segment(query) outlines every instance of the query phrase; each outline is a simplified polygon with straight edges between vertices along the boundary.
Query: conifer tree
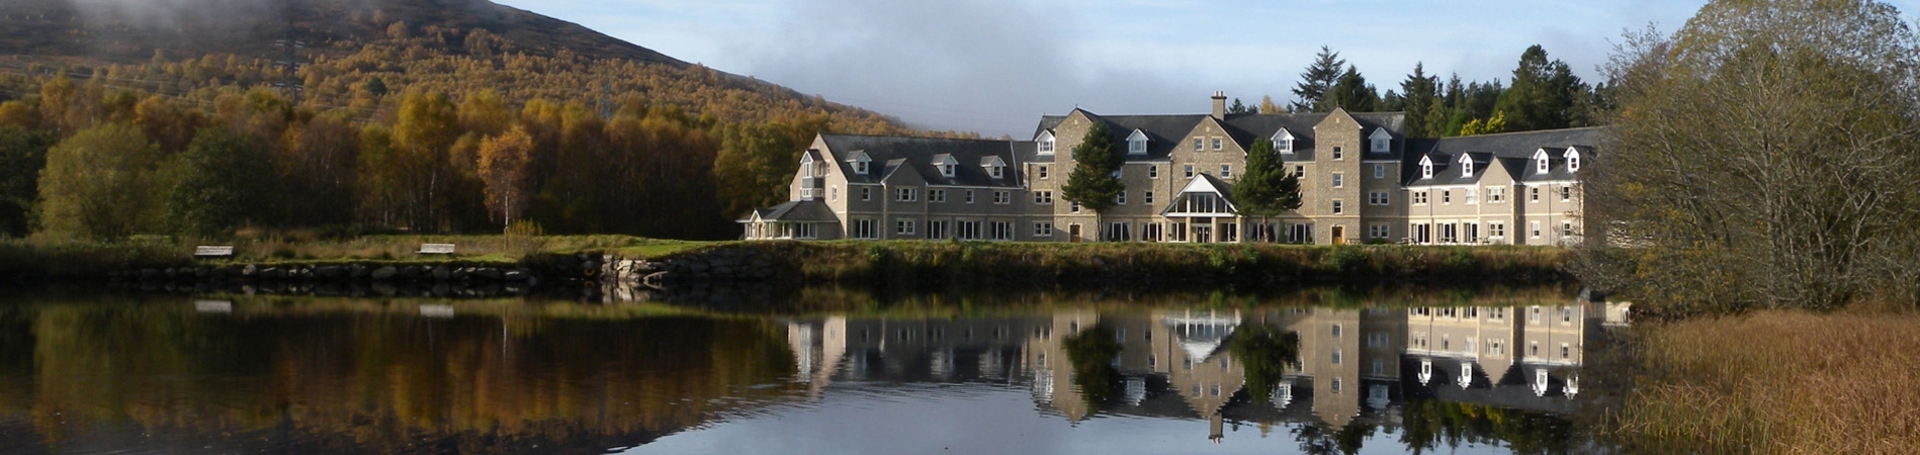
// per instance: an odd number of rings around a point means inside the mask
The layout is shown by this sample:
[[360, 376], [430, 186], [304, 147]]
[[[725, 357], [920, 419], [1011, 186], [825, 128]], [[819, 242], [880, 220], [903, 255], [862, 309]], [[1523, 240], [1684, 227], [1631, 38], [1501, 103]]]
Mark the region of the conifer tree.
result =
[[[1287, 171], [1284, 161], [1275, 151], [1272, 142], [1266, 138], [1260, 138], [1255, 140], [1246, 162], [1246, 169], [1233, 186], [1233, 192], [1241, 213], [1261, 217], [1261, 226], [1265, 225], [1266, 218], [1277, 215], [1285, 211], [1298, 209], [1303, 203], [1297, 176]], [[1256, 231], [1258, 237], [1267, 231], [1262, 227]]]
[[1300, 74], [1300, 81], [1292, 91], [1298, 99], [1292, 103], [1292, 111], [1297, 112], [1330, 112], [1332, 107], [1323, 102], [1327, 94], [1339, 80], [1343, 66], [1346, 66], [1346, 60], [1338, 58], [1340, 54], [1323, 45], [1313, 64]]
[[1076, 166], [1069, 176], [1067, 184], [1062, 187], [1062, 198], [1095, 212], [1102, 212], [1114, 205], [1116, 198], [1126, 187], [1115, 175], [1125, 160], [1104, 124], [1095, 122], [1083, 139], [1071, 152]]
[[1411, 137], [1434, 137], [1439, 135], [1427, 129], [1428, 115], [1436, 101], [1438, 77], [1425, 75], [1423, 63], [1417, 63], [1414, 71], [1401, 84], [1401, 92], [1404, 100], [1402, 110], [1405, 114], [1406, 136]]

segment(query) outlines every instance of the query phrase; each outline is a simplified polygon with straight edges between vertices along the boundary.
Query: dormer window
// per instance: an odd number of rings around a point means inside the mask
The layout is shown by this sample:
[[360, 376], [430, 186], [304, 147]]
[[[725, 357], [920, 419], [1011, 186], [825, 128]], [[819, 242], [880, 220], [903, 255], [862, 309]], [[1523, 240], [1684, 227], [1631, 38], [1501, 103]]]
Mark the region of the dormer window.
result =
[[1051, 131], [1042, 132], [1038, 140], [1038, 154], [1050, 155], [1055, 153], [1055, 138]]
[[943, 155], [936, 159], [935, 163], [938, 168], [940, 173], [943, 177], [950, 178], [955, 177], [958, 161], [951, 157]]
[[1131, 155], [1143, 155], [1147, 153], [1148, 136], [1141, 130], [1136, 129], [1127, 139], [1128, 145], [1128, 153]]
[[1422, 179], [1429, 179], [1433, 177], [1434, 171], [1433, 163], [1430, 157], [1423, 157], [1420, 163]]
[[990, 177], [994, 179], [1000, 179], [1004, 178], [1007, 163], [996, 156], [990, 156], [981, 160], [980, 164], [984, 170], [986, 170]]
[[1281, 129], [1272, 136], [1271, 141], [1274, 149], [1279, 152], [1285, 154], [1289, 154], [1293, 153], [1293, 146], [1294, 138], [1285, 128]]
[[1390, 152], [1390, 148], [1392, 135], [1383, 128], [1377, 128], [1374, 133], [1370, 135], [1371, 143], [1370, 152], [1375, 153], [1386, 153]]
[[1581, 162], [1580, 154], [1577, 149], [1569, 148], [1563, 157], [1566, 159], [1569, 172], [1578, 172]]
[[870, 166], [871, 158], [863, 152], [856, 152], [853, 158], [847, 161], [851, 163], [854, 173], [860, 175], [868, 175], [870, 171]]
[[1471, 177], [1474, 171], [1474, 163], [1470, 156], [1463, 154], [1460, 161], [1462, 168], [1463, 177]]

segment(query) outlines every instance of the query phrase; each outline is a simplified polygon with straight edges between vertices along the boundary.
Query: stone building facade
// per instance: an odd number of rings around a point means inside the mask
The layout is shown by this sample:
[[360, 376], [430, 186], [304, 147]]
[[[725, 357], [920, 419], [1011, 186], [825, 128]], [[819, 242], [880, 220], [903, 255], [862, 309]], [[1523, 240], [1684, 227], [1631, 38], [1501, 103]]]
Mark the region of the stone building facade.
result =
[[[944, 239], [1022, 241], [1129, 241], [1199, 243], [1280, 242], [1284, 243], [1567, 244], [1584, 240], [1579, 172], [1583, 159], [1591, 159], [1600, 130], [1587, 128], [1434, 139], [1405, 137], [1402, 113], [1226, 114], [1224, 93], [1214, 94], [1208, 115], [1102, 115], [1079, 109], [1065, 115], [1041, 117], [1031, 140], [969, 140], [820, 134], [805, 152], [790, 186], [791, 201], [742, 217], [746, 239]], [[1273, 217], [1248, 217], [1239, 211], [1231, 189], [1245, 169], [1246, 155], [1257, 138], [1271, 139], [1280, 158], [1301, 182], [1303, 206]], [[1119, 175], [1126, 188], [1110, 209], [1097, 213], [1063, 199], [1062, 188], [1075, 165], [1071, 152], [1097, 124], [1103, 125], [1126, 157]]]

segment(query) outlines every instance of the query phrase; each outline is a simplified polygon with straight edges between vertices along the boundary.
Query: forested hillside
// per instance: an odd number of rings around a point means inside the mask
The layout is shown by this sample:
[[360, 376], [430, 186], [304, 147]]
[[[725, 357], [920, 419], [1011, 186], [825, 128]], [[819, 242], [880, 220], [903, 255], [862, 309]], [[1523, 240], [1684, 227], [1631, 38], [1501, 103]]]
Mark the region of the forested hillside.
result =
[[[767, 83], [686, 63], [561, 21], [479, 0], [306, 0], [263, 2], [237, 0], [97, 1], [0, 0], [0, 86], [0, 198], [0, 228], [15, 236], [37, 231], [56, 237], [110, 238], [141, 234], [220, 234], [239, 228], [300, 229], [349, 226], [402, 228], [418, 232], [497, 231], [513, 220], [554, 233], [608, 232], [683, 238], [733, 237], [732, 217], [785, 198], [784, 183], [801, 147], [818, 131], [875, 134], [914, 133], [894, 120]], [[96, 175], [106, 161], [122, 167], [108, 178]]]

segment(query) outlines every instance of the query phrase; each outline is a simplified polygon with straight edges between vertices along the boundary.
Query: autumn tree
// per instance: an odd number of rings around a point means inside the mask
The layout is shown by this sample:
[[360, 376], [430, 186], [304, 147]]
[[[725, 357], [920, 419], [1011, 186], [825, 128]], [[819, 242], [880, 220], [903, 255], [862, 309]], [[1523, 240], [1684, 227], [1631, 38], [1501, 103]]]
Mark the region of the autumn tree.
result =
[[1070, 151], [1075, 165], [1062, 189], [1061, 197], [1097, 213], [1113, 207], [1116, 203], [1116, 198], [1125, 188], [1125, 184], [1115, 175], [1121, 168], [1125, 159], [1104, 124], [1100, 122], [1095, 122], [1079, 144]]
[[500, 135], [488, 138], [480, 145], [478, 169], [485, 184], [486, 204], [490, 212], [500, 217], [503, 227], [512, 225], [514, 216], [523, 212], [530, 196], [526, 186], [531, 169], [532, 140], [525, 130], [517, 128]]
[[803, 145], [789, 128], [781, 124], [735, 125], [723, 129], [721, 134], [722, 146], [715, 161], [714, 170], [725, 214], [743, 214], [756, 208], [771, 206], [787, 200], [789, 182], [793, 177]]
[[1298, 209], [1303, 203], [1297, 176], [1287, 170], [1284, 161], [1275, 150], [1270, 139], [1257, 138], [1247, 156], [1246, 168], [1232, 187], [1232, 192], [1238, 203], [1238, 209], [1242, 214], [1261, 217], [1262, 221], [1256, 233], [1260, 240], [1272, 240], [1265, 219], [1285, 212]]
[[55, 237], [99, 239], [116, 239], [143, 232], [158, 232], [163, 181], [156, 169], [160, 159], [160, 153], [137, 128], [126, 124], [110, 123], [81, 130], [47, 151], [46, 166], [39, 180], [39, 209], [42, 232]]
[[1734, 311], [1750, 308], [1831, 308], [1866, 299], [1911, 307], [1920, 297], [1920, 236], [1911, 227], [1920, 221], [1920, 192], [1913, 191], [1912, 178], [1920, 172], [1920, 94], [1920, 42], [1894, 7], [1873, 1], [1768, 0], [1710, 2], [1675, 35], [1632, 34], [1607, 67], [1618, 97], [1610, 130], [1613, 145], [1597, 156], [1588, 179], [1588, 229], [1602, 228], [1620, 247], [1596, 246], [1582, 251], [1581, 277], [1670, 314]]

